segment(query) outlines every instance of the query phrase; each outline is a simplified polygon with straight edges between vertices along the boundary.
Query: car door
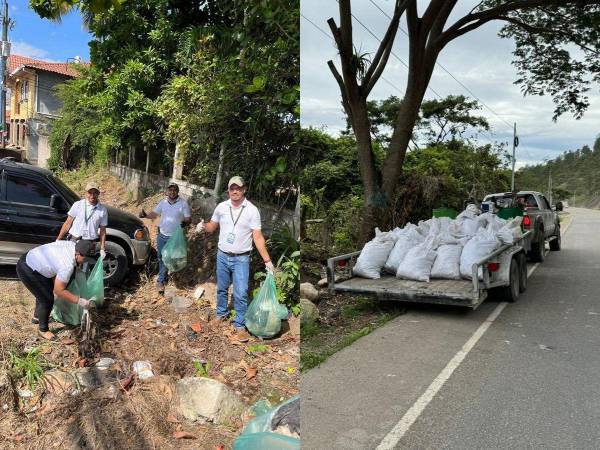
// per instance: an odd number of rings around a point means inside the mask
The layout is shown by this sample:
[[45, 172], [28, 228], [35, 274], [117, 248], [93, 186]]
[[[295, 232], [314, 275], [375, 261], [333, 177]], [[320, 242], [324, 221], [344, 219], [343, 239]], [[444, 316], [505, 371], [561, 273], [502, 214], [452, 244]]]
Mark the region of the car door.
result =
[[31, 175], [5, 170], [4, 176], [5, 202], [12, 213], [10, 222], [13, 233], [13, 240], [19, 247], [22, 253], [36, 246], [55, 240], [66, 217], [66, 211], [64, 207], [59, 209], [50, 206], [52, 195], [57, 193], [46, 181], [43, 177], [36, 177]]
[[543, 206], [544, 223], [545, 233], [547, 237], [554, 235], [555, 231], [555, 226], [554, 213], [549, 202], [542, 194], [541, 198]]
[[17, 215], [13, 205], [6, 201], [6, 177], [3, 169], [0, 173], [0, 264], [15, 264], [22, 253], [29, 248], [18, 240], [19, 230], [16, 222], [14, 221]]

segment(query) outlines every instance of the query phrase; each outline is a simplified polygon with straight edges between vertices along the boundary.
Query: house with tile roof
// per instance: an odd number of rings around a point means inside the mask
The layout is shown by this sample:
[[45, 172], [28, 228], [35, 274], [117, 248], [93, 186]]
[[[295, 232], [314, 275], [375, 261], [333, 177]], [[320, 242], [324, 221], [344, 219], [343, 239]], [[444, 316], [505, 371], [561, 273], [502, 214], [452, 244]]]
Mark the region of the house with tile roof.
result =
[[8, 59], [8, 66], [7, 87], [11, 93], [8, 108], [10, 112], [7, 116], [8, 148], [20, 149], [25, 159], [32, 164], [42, 167], [46, 167], [50, 152], [48, 139], [53, 122], [58, 116], [62, 103], [56, 96], [55, 88], [58, 84], [79, 75], [73, 63], [61, 63], [45, 61], [17, 55], [10, 55]]

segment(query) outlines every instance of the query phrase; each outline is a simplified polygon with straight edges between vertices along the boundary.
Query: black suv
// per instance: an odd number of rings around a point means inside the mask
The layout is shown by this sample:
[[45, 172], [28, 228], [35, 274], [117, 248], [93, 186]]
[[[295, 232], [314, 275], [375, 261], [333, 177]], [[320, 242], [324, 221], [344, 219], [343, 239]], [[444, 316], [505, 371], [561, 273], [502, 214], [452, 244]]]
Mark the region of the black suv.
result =
[[[72, 204], [80, 199], [77, 195], [50, 171], [22, 163], [17, 163], [11, 158], [2, 158], [0, 162], [0, 264], [16, 264], [21, 255], [35, 247], [55, 240]], [[106, 205], [108, 212], [106, 258], [104, 263], [105, 283], [111, 287], [121, 281], [131, 265], [144, 265], [149, 258], [151, 247], [148, 230], [138, 218], [120, 210]]]

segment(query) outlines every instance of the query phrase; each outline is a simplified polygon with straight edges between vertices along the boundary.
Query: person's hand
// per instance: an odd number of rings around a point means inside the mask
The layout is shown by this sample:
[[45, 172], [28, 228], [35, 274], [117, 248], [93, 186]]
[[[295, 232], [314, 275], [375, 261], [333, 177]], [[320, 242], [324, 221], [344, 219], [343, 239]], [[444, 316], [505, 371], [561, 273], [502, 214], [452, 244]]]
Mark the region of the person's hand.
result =
[[146, 218], [147, 216], [147, 214], [143, 208], [138, 215], [140, 219], [141, 218]]
[[180, 225], [181, 225], [181, 228], [186, 229], [187, 226], [190, 225], [190, 222], [182, 221]]
[[199, 233], [203, 232], [204, 230], [205, 225], [204, 220], [201, 220], [196, 226], [196, 232]]
[[88, 300], [84, 298], [79, 298], [77, 304], [83, 308], [85, 310], [89, 310], [92, 306], [93, 308], [94, 304], [92, 300]]
[[272, 261], [268, 260], [270, 261], [265, 262], [265, 266], [267, 271], [273, 274], [275, 270], [275, 268], [272, 262]]
[[107, 258], [106, 257], [106, 253], [104, 249], [101, 249], [100, 252], [100, 257], [103, 259]]

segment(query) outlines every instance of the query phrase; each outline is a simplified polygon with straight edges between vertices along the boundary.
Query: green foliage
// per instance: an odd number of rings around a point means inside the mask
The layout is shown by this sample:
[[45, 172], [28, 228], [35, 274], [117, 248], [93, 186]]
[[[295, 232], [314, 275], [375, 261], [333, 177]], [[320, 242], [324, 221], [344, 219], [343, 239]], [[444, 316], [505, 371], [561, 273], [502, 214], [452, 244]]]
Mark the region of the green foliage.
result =
[[280, 266], [285, 257], [299, 251], [300, 247], [298, 240], [295, 237], [295, 230], [283, 221], [276, 223], [271, 231], [267, 244], [270, 255], [276, 263], [275, 264], [276, 266]]
[[212, 367], [212, 365], [208, 362], [203, 361], [199, 360], [193, 360], [193, 365], [196, 371], [196, 375], [197, 377], [201, 377], [210, 378], [210, 371]]
[[539, 164], [524, 167], [517, 171], [515, 177], [515, 185], [518, 190], [533, 190], [545, 193], [549, 200], [548, 182], [551, 175], [552, 181], [552, 202], [568, 200], [572, 205], [595, 207], [600, 200], [600, 181], [598, 174], [600, 167], [600, 137], [598, 137], [591, 148], [587, 145], [575, 150], [566, 151], [555, 159]]
[[246, 347], [246, 352], [251, 355], [254, 354], [267, 352], [269, 348], [267, 345], [261, 344], [253, 344]]
[[8, 360], [12, 376], [18, 380], [22, 380], [25, 385], [30, 389], [34, 389], [38, 384], [43, 383], [43, 377], [44, 369], [50, 366], [49, 365], [42, 356], [40, 348], [36, 347], [23, 352], [13, 349], [9, 350], [8, 355]]

